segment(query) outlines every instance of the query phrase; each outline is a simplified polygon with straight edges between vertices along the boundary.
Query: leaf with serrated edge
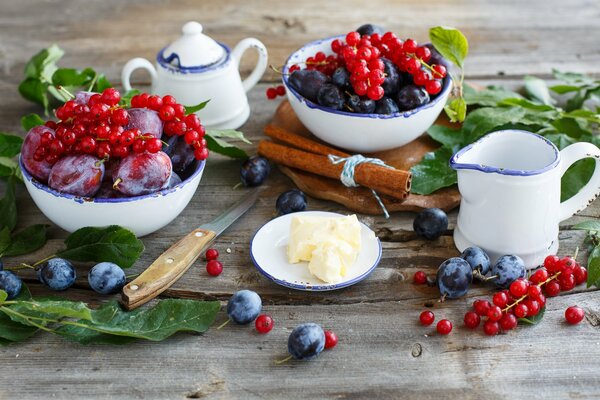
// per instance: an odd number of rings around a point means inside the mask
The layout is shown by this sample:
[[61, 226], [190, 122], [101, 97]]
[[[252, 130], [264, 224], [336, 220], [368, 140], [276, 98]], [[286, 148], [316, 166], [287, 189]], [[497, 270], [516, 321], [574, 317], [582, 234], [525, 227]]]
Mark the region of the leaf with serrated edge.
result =
[[457, 29], [449, 27], [438, 26], [430, 29], [429, 34], [431, 42], [438, 52], [445, 58], [449, 60], [462, 69], [465, 57], [468, 55], [468, 42], [465, 36]]
[[244, 150], [221, 139], [213, 137], [209, 134], [206, 134], [205, 138], [207, 141], [207, 145], [208, 149], [212, 152], [218, 153], [233, 158], [244, 159], [249, 158], [247, 154]]
[[[44, 246], [47, 240], [47, 229], [50, 225], [41, 224], [37, 224], [28, 227], [20, 231], [12, 236], [10, 246], [4, 251], [3, 255], [9, 257], [13, 257], [30, 253]], [[2, 254], [1, 250], [0, 254]]]
[[21, 147], [23, 143], [23, 139], [19, 136], [4, 133], [0, 133], [0, 156], [5, 157], [11, 158], [19, 154]]
[[210, 100], [207, 100], [199, 104], [192, 106], [185, 106], [186, 115], [194, 113], [199, 111], [205, 108], [207, 104], [208, 104]]
[[411, 168], [412, 177], [412, 183], [411, 192], [413, 193], [426, 195], [444, 187], [450, 186], [457, 183], [457, 173], [449, 166], [448, 161], [453, 154], [453, 150], [447, 147], [442, 147], [437, 150], [426, 154], [421, 162]]

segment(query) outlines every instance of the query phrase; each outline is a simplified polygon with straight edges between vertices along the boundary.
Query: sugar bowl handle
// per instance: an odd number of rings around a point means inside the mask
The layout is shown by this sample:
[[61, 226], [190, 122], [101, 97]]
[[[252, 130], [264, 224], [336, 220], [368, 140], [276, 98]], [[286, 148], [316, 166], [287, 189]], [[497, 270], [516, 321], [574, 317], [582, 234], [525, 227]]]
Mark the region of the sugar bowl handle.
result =
[[257, 39], [253, 38], [246, 38], [239, 42], [235, 47], [232, 52], [235, 61], [238, 67], [242, 56], [245, 51], [250, 48], [255, 48], [258, 53], [258, 61], [253, 71], [242, 83], [244, 90], [247, 92], [256, 85], [264, 73], [266, 69], [268, 61], [268, 53], [264, 44]]
[[585, 186], [576, 194], [567, 200], [561, 203], [560, 210], [560, 221], [564, 220], [584, 209], [600, 194], [600, 149], [593, 144], [580, 142], [570, 145], [561, 151], [562, 165], [562, 173], [564, 174], [569, 167], [575, 162], [585, 158], [591, 158], [595, 160], [595, 167], [593, 175]]
[[122, 85], [125, 91], [128, 91], [132, 89], [130, 82], [130, 77], [134, 70], [141, 68], [149, 72], [151, 76], [153, 85], [157, 77], [157, 72], [154, 66], [147, 60], [143, 58], [134, 58], [127, 62], [123, 68], [121, 75]]

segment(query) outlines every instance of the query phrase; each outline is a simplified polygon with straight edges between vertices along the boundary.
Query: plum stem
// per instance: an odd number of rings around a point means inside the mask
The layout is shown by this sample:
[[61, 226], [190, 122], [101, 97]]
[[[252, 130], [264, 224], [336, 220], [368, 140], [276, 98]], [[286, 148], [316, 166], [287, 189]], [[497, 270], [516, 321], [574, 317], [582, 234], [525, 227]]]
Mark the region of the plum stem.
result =
[[118, 189], [118, 185], [123, 181], [121, 178], [118, 178], [114, 183], [112, 187], [113, 187], [114, 190], [117, 190]]
[[486, 282], [491, 280], [496, 279], [500, 276], [497, 275], [491, 275], [493, 276], [485, 277], [482, 279]]
[[229, 319], [227, 320], [216, 328], [218, 330], [219, 330], [229, 323], [230, 321]]
[[280, 360], [276, 360], [275, 363], [277, 365], [283, 364], [284, 363], [292, 359], [293, 357], [294, 356], [290, 355], [284, 359]]

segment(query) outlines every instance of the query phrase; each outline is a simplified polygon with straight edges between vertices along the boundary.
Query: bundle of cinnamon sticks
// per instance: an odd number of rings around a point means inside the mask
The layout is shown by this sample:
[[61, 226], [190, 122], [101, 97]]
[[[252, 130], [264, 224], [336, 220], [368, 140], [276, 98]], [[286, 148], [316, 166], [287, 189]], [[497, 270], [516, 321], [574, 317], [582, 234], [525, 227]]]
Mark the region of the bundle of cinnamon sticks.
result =
[[[346, 158], [351, 155], [302, 136], [295, 134], [275, 125], [266, 125], [264, 134], [282, 143], [277, 143], [267, 140], [260, 140], [258, 148], [258, 153], [276, 163], [322, 176], [339, 180], [344, 164], [333, 164], [327, 156], [332, 155]], [[355, 170], [354, 179], [357, 184], [374, 190], [379, 193], [401, 200], [405, 199], [410, 192], [411, 176], [410, 172], [368, 163], [358, 164]]]

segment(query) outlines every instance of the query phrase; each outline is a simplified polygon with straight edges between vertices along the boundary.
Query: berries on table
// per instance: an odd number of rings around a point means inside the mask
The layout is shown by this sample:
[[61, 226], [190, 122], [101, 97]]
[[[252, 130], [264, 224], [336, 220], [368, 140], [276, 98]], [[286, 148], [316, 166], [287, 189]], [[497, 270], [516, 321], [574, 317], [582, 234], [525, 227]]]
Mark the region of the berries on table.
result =
[[561, 293], [561, 289], [560, 284], [556, 281], [549, 281], [545, 286], [545, 292], [546, 296], [550, 297], [554, 297]]
[[217, 249], [213, 248], [209, 248], [205, 253], [205, 257], [207, 261], [215, 260], [218, 259], [219, 255], [219, 253]]
[[577, 306], [570, 306], [572, 307], [568, 307], [565, 311], [565, 317], [566, 321], [570, 324], [577, 324], [581, 322], [584, 318], [585, 317], [585, 313], [583, 309]]
[[503, 314], [502, 310], [499, 306], [493, 305], [495, 306], [491, 306], [487, 313], [488, 320], [493, 321], [495, 322], [500, 320]]
[[428, 283], [427, 282], [427, 276], [425, 272], [423, 271], [416, 271], [413, 277], [413, 282], [420, 285]]
[[88, 273], [88, 282], [91, 288], [96, 292], [102, 294], [110, 294], [119, 292], [125, 284], [126, 280], [126, 276], [122, 268], [111, 262], [102, 262], [95, 265]]
[[41, 268], [38, 276], [40, 281], [51, 289], [59, 291], [65, 290], [74, 284], [76, 277], [76, 272], [72, 264], [68, 260], [61, 258], [52, 258], [45, 263]]
[[469, 264], [461, 258], [453, 257], [443, 262], [438, 269], [437, 274], [437, 281], [439, 290], [443, 297], [452, 298], [450, 299], [461, 297], [467, 293], [472, 281], [472, 270]]
[[325, 336], [325, 344], [324, 349], [329, 349], [333, 348], [337, 345], [338, 341], [338, 336], [333, 331], [329, 330], [325, 330], [324, 332]]
[[261, 314], [256, 318], [255, 323], [255, 327], [258, 333], [265, 334], [271, 331], [273, 327], [274, 323], [272, 317], [266, 314]]
[[474, 329], [478, 327], [480, 323], [481, 319], [480, 315], [473, 311], [469, 311], [465, 313], [464, 320], [464, 325], [470, 329]]
[[420, 323], [425, 326], [429, 326], [430, 325], [434, 322], [435, 318], [435, 317], [434, 313], [428, 310], [422, 311], [419, 317]]
[[0, 270], [0, 290], [7, 292], [7, 300], [11, 300], [18, 296], [21, 291], [22, 287], [22, 281], [17, 275], [10, 271]]
[[280, 215], [283, 215], [295, 212], [304, 211], [307, 207], [307, 200], [305, 194], [301, 191], [297, 189], [291, 189], [279, 195], [276, 201], [276, 208]]
[[223, 264], [219, 261], [215, 259], [212, 259], [207, 262], [206, 266], [206, 270], [209, 275], [214, 276], [218, 276], [222, 273], [223, 269]]
[[242, 164], [240, 175], [242, 183], [246, 186], [252, 187], [261, 185], [266, 179], [270, 172], [270, 164], [265, 158], [258, 156], [251, 157]]
[[588, 273], [586, 268], [582, 266], [578, 265], [574, 267], [573, 272], [576, 281], [576, 285], [579, 285], [583, 283], [587, 282]]
[[262, 306], [262, 302], [260, 296], [255, 292], [248, 290], [240, 290], [232, 295], [227, 304], [227, 313], [230, 319], [239, 324], [247, 324], [255, 320], [260, 313]]
[[445, 212], [438, 208], [428, 208], [418, 213], [413, 222], [413, 229], [417, 234], [430, 240], [436, 239], [446, 231], [448, 227], [448, 218]]
[[492, 306], [489, 301], [481, 299], [479, 299], [474, 301], [473, 306], [474, 309], [477, 314], [481, 316], [487, 316], [487, 314], [489, 310]]
[[448, 335], [452, 330], [452, 324], [449, 320], [445, 319], [442, 319], [437, 323], [436, 328], [437, 332], [442, 335]]
[[483, 327], [484, 333], [489, 336], [493, 336], [498, 334], [500, 330], [500, 327], [498, 322], [489, 319], [484, 323]]
[[509, 287], [509, 289], [511, 294], [514, 298], [518, 298], [524, 296], [527, 292], [528, 294], [529, 285], [528, 281], [524, 279], [520, 278], [511, 283]]
[[490, 259], [488, 255], [485, 251], [478, 247], [469, 247], [462, 252], [461, 257], [462, 258], [469, 263], [473, 271], [479, 271], [480, 275], [486, 275], [490, 270], [491, 264]]
[[516, 317], [513, 314], [507, 313], [502, 316], [502, 317], [498, 322], [499, 326], [501, 327], [503, 331], [508, 331], [513, 329], [517, 326], [518, 322]]
[[501, 308], [503, 308], [507, 306], [509, 300], [507, 294], [503, 292], [498, 292], [493, 295], [493, 296], [492, 300], [494, 304], [495, 305]]
[[288, 339], [288, 351], [296, 360], [310, 360], [316, 358], [323, 350], [325, 346], [325, 334], [322, 328], [318, 325], [314, 323], [305, 323], [296, 327], [291, 333]]
[[496, 277], [494, 281], [495, 285], [500, 288], [508, 288], [516, 279], [524, 277], [526, 273], [523, 260], [518, 255], [505, 255], [500, 257], [493, 266], [491, 271], [491, 275]]

